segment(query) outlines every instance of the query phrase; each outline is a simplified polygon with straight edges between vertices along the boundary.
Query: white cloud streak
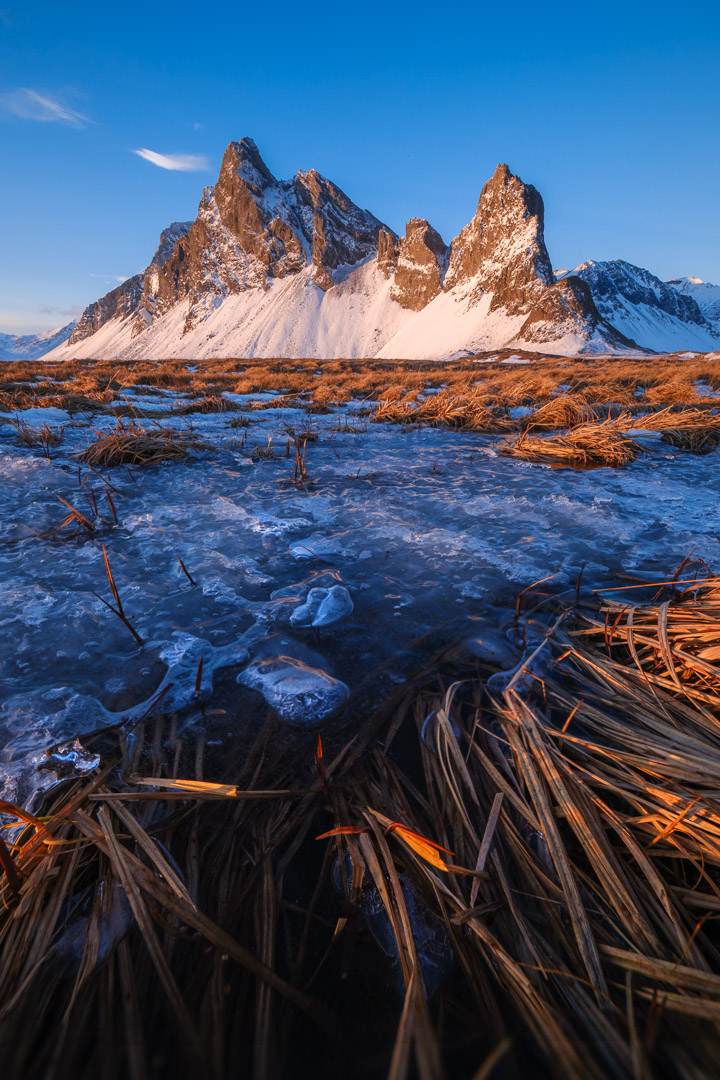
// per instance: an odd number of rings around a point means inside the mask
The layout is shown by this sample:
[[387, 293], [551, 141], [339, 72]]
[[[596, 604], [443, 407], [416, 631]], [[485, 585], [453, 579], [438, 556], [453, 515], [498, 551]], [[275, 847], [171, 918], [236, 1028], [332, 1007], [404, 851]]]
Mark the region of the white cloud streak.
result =
[[172, 171], [202, 171], [210, 167], [206, 157], [199, 155], [169, 154], [161, 154], [145, 148], [131, 151], [143, 159], [160, 168]]
[[19, 88], [0, 94], [0, 109], [19, 118], [43, 122], [55, 122], [64, 123], [74, 127], [81, 127], [94, 122], [81, 113], [71, 108], [56, 96], [28, 88]]

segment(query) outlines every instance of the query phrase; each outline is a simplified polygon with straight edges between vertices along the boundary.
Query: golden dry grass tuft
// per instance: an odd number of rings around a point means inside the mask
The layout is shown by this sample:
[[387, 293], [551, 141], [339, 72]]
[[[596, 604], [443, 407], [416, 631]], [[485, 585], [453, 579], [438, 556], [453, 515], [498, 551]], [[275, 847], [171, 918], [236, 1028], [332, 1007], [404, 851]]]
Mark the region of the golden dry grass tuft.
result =
[[182, 460], [188, 457], [193, 449], [201, 449], [201, 444], [175, 432], [158, 426], [150, 430], [145, 430], [135, 421], [125, 426], [120, 419], [115, 429], [107, 433], [98, 431], [94, 442], [76, 456], [79, 460], [95, 468], [125, 465], [153, 465], [161, 462]]
[[561, 466], [584, 467], [599, 467], [603, 466], [620, 467], [630, 463], [643, 451], [640, 445], [624, 436], [615, 421], [607, 420], [599, 423], [582, 424], [558, 435], [538, 436], [522, 433], [515, 441], [504, 444], [498, 451], [502, 455]]

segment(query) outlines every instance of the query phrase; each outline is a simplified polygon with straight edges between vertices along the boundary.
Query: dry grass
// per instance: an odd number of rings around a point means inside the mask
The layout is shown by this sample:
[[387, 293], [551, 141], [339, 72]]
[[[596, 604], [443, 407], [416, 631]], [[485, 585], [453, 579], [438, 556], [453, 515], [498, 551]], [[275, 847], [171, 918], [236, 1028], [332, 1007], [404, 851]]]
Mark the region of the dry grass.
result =
[[[450, 362], [354, 360], [210, 359], [197, 361], [190, 372], [186, 361], [169, 358], [158, 363], [79, 360], [55, 362], [14, 362], [6, 367], [7, 378], [0, 380], [0, 408], [14, 410], [42, 404], [101, 411], [129, 387], [154, 387], [192, 394], [201, 399], [221, 398], [226, 392], [249, 393], [276, 391], [287, 399], [320, 409], [364, 399], [398, 401], [433, 387], [444, 387], [450, 396], [463, 399], [471, 395], [488, 408], [499, 411], [521, 405], [539, 408], [557, 397], [574, 398], [580, 409], [612, 404], [627, 407], [657, 408], [699, 403], [696, 380], [720, 390], [720, 358], [712, 356], [596, 359], [592, 357], [572, 359], [524, 354], [534, 362], [529, 366], [502, 365], [506, 352], [493, 352], [493, 363], [477, 363], [474, 358]], [[702, 403], [719, 406], [720, 399], [702, 398]], [[570, 417], [562, 426], [577, 422]]]
[[589, 423], [598, 419], [597, 413], [583, 396], [578, 394], [564, 393], [553, 398], [532, 413], [525, 422], [530, 426], [536, 429], [547, 430], [555, 430]]
[[715, 424], [710, 426], [698, 427], [686, 427], [664, 430], [660, 440], [676, 448], [685, 450], [697, 454], [705, 454], [718, 447], [720, 443], [720, 425]]
[[[7, 1080], [47, 1077], [275, 1076], [424, 1078], [489, 1076], [494, 1062], [502, 1061], [498, 1075], [576, 1078], [714, 1077], [720, 1015], [720, 742], [720, 578], [634, 591], [574, 610], [552, 601], [538, 622], [525, 615], [538, 643], [512, 678], [488, 679], [491, 672], [439, 657], [350, 735], [290, 741], [269, 725], [234, 772], [225, 748], [214, 781], [206, 781], [201, 748], [183, 743], [171, 718], [147, 718], [132, 732], [99, 736], [102, 763], [93, 776], [58, 788], [15, 845], [4, 845], [0, 917], [0, 1032]], [[424, 957], [442, 941], [456, 963], [429, 967]], [[367, 931], [369, 918], [386, 954]]]
[[541, 437], [522, 433], [515, 442], [507, 443], [498, 450], [501, 454], [537, 462], [574, 467], [599, 467], [603, 466], [620, 467], [630, 463], [642, 452], [642, 448], [635, 442], [623, 436], [613, 421], [608, 420], [601, 423], [583, 424], [558, 435]]
[[215, 394], [203, 397], [197, 401], [176, 405], [173, 410], [177, 415], [188, 415], [194, 413], [199, 413], [203, 414], [224, 412], [236, 410], [237, 407], [234, 402], [222, 395]]
[[662, 410], [635, 417], [632, 421], [624, 417], [623, 422], [628, 430], [634, 428], [659, 431], [672, 430], [683, 428], [720, 428], [720, 414], [713, 412], [709, 409], [693, 408], [676, 408], [671, 405]]
[[124, 425], [119, 419], [115, 430], [106, 433], [96, 432], [96, 440], [78, 455], [79, 460], [95, 468], [125, 465], [151, 465], [166, 461], [177, 461], [189, 457], [192, 448], [199, 448], [200, 444], [176, 433], [169, 429], [157, 428], [149, 431], [144, 429], [134, 421], [129, 425]]

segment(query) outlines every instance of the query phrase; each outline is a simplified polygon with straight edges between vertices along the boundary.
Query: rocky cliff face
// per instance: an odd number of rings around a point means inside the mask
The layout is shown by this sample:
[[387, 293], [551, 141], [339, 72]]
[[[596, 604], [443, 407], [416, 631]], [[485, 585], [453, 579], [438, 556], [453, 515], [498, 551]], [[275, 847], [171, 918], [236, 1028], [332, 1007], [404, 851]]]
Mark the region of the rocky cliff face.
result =
[[620, 333], [603, 319], [594, 301], [589, 285], [578, 277], [570, 275], [564, 278], [544, 290], [532, 308], [518, 335], [518, 342], [546, 344], [560, 337], [574, 337], [580, 342], [588, 343], [595, 339], [600, 339], [602, 344], [614, 349], [638, 349], [638, 344]]
[[133, 319], [133, 335], [150, 324], [155, 310], [160, 269], [170, 257], [178, 240], [188, 232], [192, 222], [176, 222], [161, 232], [158, 246], [148, 267], [143, 273], [135, 275], [86, 308], [69, 337], [69, 344], [73, 345], [96, 333], [100, 328], [112, 319]]
[[397, 263], [399, 248], [399, 242], [395, 234], [384, 228], [380, 230], [378, 237], [378, 253], [377, 262], [378, 268], [383, 274], [386, 279], [390, 278], [394, 275]]
[[69, 338], [69, 344], [73, 345], [94, 334], [104, 325], [114, 318], [123, 319], [136, 315], [143, 295], [143, 274], [137, 274], [122, 283], [85, 309]]
[[447, 266], [448, 249], [439, 233], [424, 219], [413, 218], [407, 223], [405, 236], [400, 242], [393, 283], [389, 295], [403, 307], [415, 311], [421, 310], [442, 291], [443, 280]]
[[463, 285], [472, 287], [479, 293], [493, 293], [492, 310], [503, 308], [513, 314], [528, 312], [545, 287], [553, 283], [552, 268], [544, 239], [544, 208], [542, 198], [536, 189], [511, 173], [507, 165], [501, 164], [482, 190], [475, 216], [452, 242], [444, 288], [448, 290]]

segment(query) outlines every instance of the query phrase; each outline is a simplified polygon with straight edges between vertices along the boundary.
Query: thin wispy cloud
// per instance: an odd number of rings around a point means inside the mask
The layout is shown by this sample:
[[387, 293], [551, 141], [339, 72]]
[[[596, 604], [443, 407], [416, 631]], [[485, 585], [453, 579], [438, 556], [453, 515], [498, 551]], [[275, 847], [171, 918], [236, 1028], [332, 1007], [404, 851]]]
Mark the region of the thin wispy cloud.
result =
[[94, 122], [86, 116], [69, 106], [66, 102], [56, 95], [27, 88], [18, 88], [0, 94], [0, 110], [19, 118], [41, 122], [62, 123], [75, 127], [83, 127]]
[[199, 155], [171, 154], [161, 154], [145, 148], [141, 148], [131, 151], [159, 168], [174, 171], [202, 171], [210, 167], [206, 157]]
[[76, 318], [80, 316], [83, 312], [83, 308], [77, 305], [73, 305], [67, 308], [63, 308], [53, 305], [42, 305], [37, 308], [39, 313], [47, 315], [53, 315], [66, 316]]
[[100, 273], [88, 273], [90, 277], [98, 279], [106, 283], [116, 284], [125, 282], [131, 275], [102, 274]]

